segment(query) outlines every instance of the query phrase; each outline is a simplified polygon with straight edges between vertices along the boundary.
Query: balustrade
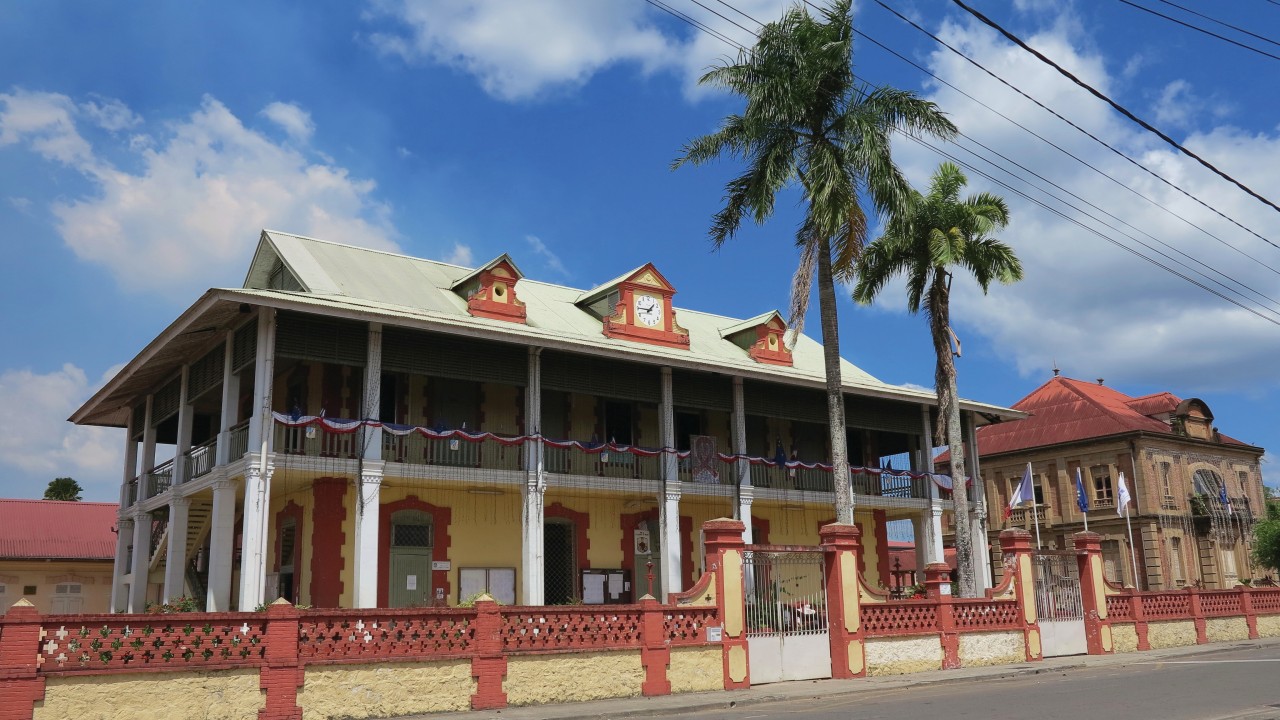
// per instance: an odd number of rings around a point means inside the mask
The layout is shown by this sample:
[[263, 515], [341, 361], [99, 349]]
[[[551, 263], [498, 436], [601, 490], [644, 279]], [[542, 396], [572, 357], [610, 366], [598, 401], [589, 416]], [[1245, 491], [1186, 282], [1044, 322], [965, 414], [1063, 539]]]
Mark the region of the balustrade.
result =
[[184, 477], [188, 481], [206, 474], [212, 470], [215, 465], [217, 446], [217, 439], [215, 438], [193, 447], [184, 454]]
[[145, 497], [149, 499], [167, 491], [171, 484], [174, 461], [171, 459], [148, 471], [145, 475]]

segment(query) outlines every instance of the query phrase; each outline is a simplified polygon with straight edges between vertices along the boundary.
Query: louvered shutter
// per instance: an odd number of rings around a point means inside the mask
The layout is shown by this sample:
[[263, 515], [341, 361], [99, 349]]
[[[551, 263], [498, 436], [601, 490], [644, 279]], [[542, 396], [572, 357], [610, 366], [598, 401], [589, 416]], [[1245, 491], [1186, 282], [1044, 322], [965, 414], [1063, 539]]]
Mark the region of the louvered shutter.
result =
[[258, 320], [254, 319], [237, 329], [233, 337], [232, 370], [237, 373], [254, 362], [256, 354]]
[[919, 405], [903, 402], [853, 396], [845, 396], [846, 426], [872, 430], [881, 430], [916, 435], [920, 433], [922, 425], [922, 417]]
[[590, 356], [547, 351], [543, 353], [541, 365], [543, 388], [550, 390], [559, 390], [602, 397], [633, 400], [647, 402], [660, 402], [661, 383], [659, 367]]
[[367, 363], [368, 329], [365, 323], [302, 314], [281, 312], [278, 316], [276, 335], [276, 357], [338, 364], [362, 368]]
[[220, 344], [191, 366], [188, 375], [188, 400], [193, 400], [212, 388], [221, 384], [222, 380], [225, 355], [225, 350]]
[[180, 401], [181, 384], [178, 376], [164, 386], [154, 396], [152, 407], [152, 427], [158, 426], [163, 421], [177, 412]]
[[747, 381], [744, 385], [744, 402], [747, 414], [825, 424], [829, 423], [825, 392], [818, 390], [752, 381]]
[[383, 332], [382, 369], [387, 372], [399, 372], [482, 382], [491, 382], [524, 387], [528, 379], [528, 352], [526, 346], [486, 341], [465, 337], [387, 327]]
[[683, 407], [716, 410], [732, 412], [732, 380], [727, 377], [713, 374], [674, 370], [672, 376], [674, 405]]

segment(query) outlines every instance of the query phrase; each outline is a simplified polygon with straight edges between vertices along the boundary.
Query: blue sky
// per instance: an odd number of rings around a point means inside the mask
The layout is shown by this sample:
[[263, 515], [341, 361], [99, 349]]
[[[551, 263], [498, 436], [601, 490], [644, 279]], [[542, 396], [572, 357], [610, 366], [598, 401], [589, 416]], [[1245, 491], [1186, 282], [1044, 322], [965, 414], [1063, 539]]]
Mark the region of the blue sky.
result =
[[[268, 227], [466, 264], [510, 252], [530, 277], [586, 288], [650, 260], [678, 287], [677, 305], [744, 318], [788, 303], [797, 197], [784, 195], [774, 219], [713, 252], [705, 235], [734, 164], [669, 171], [683, 142], [714, 127], [737, 101], [696, 87], [696, 76], [730, 48], [640, 0], [432, 3], [375, 0], [362, 3], [6, 3], [0, 6], [0, 401], [0, 497], [37, 497], [51, 478], [70, 474], [87, 487], [86, 499], [115, 500], [120, 476], [123, 431], [72, 427], [64, 418], [208, 287], [240, 286], [259, 229]], [[1069, 376], [1105, 382], [1134, 395], [1163, 390], [1208, 401], [1222, 431], [1253, 444], [1280, 449], [1274, 408], [1280, 396], [1280, 328], [1139, 260], [970, 172], [970, 188], [1008, 196], [1014, 219], [1004, 235], [1027, 266], [1025, 282], [981, 296], [964, 278], [958, 280], [954, 315], [964, 347], [959, 388], [968, 397], [1010, 405], [1049, 377], [1054, 361]], [[976, 7], [1242, 181], [1273, 199], [1280, 142], [1273, 61], [1117, 3], [980, 0]], [[1013, 94], [870, 1], [857, 8], [856, 27], [1116, 178], [1113, 184], [864, 40], [856, 48], [855, 69], [868, 82], [911, 89], [935, 99], [968, 135], [1265, 296], [1280, 298], [1280, 250], [1213, 215]], [[890, 4], [1037, 98], [1271, 241], [1280, 243], [1280, 215], [1186, 161], [948, 3], [889, 0]], [[905, 315], [900, 291], [870, 309], [840, 299], [843, 355], [887, 382], [930, 385], [933, 363], [925, 321]], [[1280, 39], [1280, 6], [1261, 0], [1196, 8], [1270, 39]], [[897, 159], [921, 186], [941, 158], [902, 141]], [[685, 0], [669, 3], [743, 43], [749, 34]], [[780, 15], [781, 0], [736, 0], [730, 4], [763, 21]], [[1234, 250], [1121, 188], [1136, 188], [1239, 250]], [[746, 26], [752, 23], [717, 1], [705, 3]], [[1280, 468], [1268, 461], [1262, 471], [1276, 485]], [[1231, 33], [1270, 52], [1278, 47]]]

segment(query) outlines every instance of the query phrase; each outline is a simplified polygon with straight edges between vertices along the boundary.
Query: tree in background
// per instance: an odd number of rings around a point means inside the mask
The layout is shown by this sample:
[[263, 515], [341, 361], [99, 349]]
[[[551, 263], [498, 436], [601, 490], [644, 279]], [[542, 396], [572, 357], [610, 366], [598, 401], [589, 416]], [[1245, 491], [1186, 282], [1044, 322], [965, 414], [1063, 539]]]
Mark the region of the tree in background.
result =
[[1280, 572], [1280, 503], [1274, 500], [1269, 500], [1267, 504], [1267, 519], [1254, 526], [1253, 560], [1255, 565], [1267, 568], [1274, 572]]
[[67, 477], [61, 477], [50, 481], [44, 494], [44, 499], [48, 500], [71, 501], [80, 501], [83, 490], [81, 486], [73, 478]]
[[939, 409], [934, 445], [949, 445], [959, 593], [963, 597], [975, 597], [977, 589], [971, 562], [973, 551], [965, 476], [955, 358], [960, 355], [958, 339], [953, 352], [952, 340], [955, 336], [950, 320], [950, 293], [954, 267], [969, 270], [985, 293], [994, 279], [1007, 284], [1022, 279], [1022, 265], [1009, 246], [988, 234], [1006, 227], [1010, 216], [1003, 198], [984, 192], [961, 199], [959, 195], [968, 180], [956, 165], [944, 162], [934, 173], [927, 196], [915, 191], [893, 212], [882, 236], [866, 248], [860, 259], [853, 296], [861, 304], [871, 304], [890, 279], [900, 274], [906, 276], [908, 308], [913, 315], [923, 308], [927, 315], [936, 356], [935, 387]]
[[726, 117], [718, 131], [689, 142], [672, 168], [688, 163], [700, 165], [725, 156], [747, 163], [745, 171], [726, 185], [725, 207], [714, 216], [710, 236], [717, 248], [735, 235], [746, 215], [761, 225], [772, 215], [778, 194], [790, 187], [799, 187], [807, 211], [794, 240], [800, 251], [800, 265], [793, 278], [789, 325], [793, 339], [802, 329], [815, 278], [818, 284], [837, 523], [853, 524], [853, 497], [848, 462], [834, 280], [851, 280], [855, 262], [867, 238], [867, 217], [860, 205], [864, 194], [880, 214], [896, 206], [911, 189], [891, 157], [891, 135], [896, 129], [914, 135], [952, 139], [958, 130], [935, 105], [909, 92], [887, 88], [873, 89], [856, 84], [852, 66], [853, 40], [851, 0], [836, 0], [815, 19], [801, 2], [792, 7], [779, 20], [763, 26], [755, 45], [705, 74], [698, 82], [732, 92], [745, 100], [744, 112]]

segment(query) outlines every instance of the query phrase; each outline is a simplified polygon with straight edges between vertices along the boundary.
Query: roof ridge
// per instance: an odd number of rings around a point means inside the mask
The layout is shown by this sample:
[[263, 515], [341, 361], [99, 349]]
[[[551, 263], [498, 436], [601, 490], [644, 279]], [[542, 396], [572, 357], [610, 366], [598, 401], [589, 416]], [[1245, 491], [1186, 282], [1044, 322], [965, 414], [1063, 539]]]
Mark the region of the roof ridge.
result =
[[0, 498], [0, 502], [42, 503], [73, 503], [78, 506], [118, 506], [119, 503], [106, 501], [87, 501], [65, 500], [55, 500], [44, 498]]

